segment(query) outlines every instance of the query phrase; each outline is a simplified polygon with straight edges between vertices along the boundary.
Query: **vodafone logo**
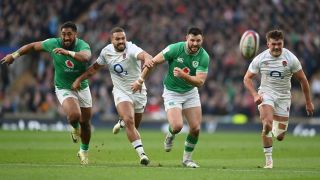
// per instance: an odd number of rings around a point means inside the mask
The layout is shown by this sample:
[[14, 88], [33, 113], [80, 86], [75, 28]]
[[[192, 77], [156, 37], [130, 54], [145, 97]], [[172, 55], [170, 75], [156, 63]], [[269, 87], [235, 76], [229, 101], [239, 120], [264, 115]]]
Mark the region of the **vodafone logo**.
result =
[[68, 68], [74, 68], [74, 65], [72, 61], [70, 60], [66, 60], [65, 63]]
[[182, 69], [184, 73], [185, 73], [189, 74], [190, 70], [190, 69], [186, 67]]

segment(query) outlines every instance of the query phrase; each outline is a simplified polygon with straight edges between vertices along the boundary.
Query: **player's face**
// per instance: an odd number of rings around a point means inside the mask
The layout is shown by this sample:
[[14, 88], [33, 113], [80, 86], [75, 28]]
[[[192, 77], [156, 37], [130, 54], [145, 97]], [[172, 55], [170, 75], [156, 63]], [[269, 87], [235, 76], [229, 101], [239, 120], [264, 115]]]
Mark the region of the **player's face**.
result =
[[62, 44], [63, 48], [67, 49], [71, 49], [73, 46], [74, 45], [77, 34], [77, 33], [70, 28], [64, 28], [61, 30], [61, 34]]
[[196, 35], [190, 34], [186, 36], [187, 40], [187, 45], [188, 51], [190, 54], [194, 54], [195, 53], [199, 50], [202, 45], [203, 41], [203, 36], [201, 35]]
[[281, 55], [283, 46], [284, 46], [284, 43], [282, 39], [278, 39], [278, 40], [270, 38], [267, 43], [267, 45], [270, 51], [270, 54], [275, 57], [277, 57]]
[[126, 36], [124, 32], [116, 32], [112, 34], [112, 38], [111, 41], [116, 51], [120, 52], [124, 51], [124, 50], [126, 47]]

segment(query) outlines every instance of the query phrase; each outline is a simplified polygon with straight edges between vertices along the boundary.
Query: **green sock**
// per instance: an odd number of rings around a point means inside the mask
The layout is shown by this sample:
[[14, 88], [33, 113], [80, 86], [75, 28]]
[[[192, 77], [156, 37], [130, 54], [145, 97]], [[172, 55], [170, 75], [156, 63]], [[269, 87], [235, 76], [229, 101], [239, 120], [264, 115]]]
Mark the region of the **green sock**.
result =
[[82, 150], [87, 151], [89, 148], [89, 144], [82, 144], [81, 142], [80, 146], [80, 150]]
[[71, 123], [71, 126], [76, 129], [79, 129], [80, 124], [77, 122], [75, 123]]
[[169, 125], [168, 129], [171, 134], [171, 135], [175, 135], [175, 133], [173, 133], [173, 131], [170, 125]]
[[195, 146], [196, 145], [198, 141], [198, 137], [194, 137], [189, 134], [188, 135], [185, 142], [185, 151], [188, 152], [192, 152], [194, 150]]

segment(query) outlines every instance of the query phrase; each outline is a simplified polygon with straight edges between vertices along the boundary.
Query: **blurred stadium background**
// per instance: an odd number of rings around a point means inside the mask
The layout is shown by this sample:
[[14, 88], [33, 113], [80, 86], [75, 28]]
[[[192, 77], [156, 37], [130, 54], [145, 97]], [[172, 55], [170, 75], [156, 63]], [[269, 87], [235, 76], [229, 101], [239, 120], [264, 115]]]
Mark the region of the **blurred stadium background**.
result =
[[[152, 55], [156, 55], [160, 51], [168, 44], [179, 41], [184, 41], [187, 28], [193, 24], [203, 29], [205, 36], [204, 47], [210, 55], [211, 59], [208, 78], [204, 86], [200, 90], [204, 118], [207, 130], [214, 131], [218, 122], [221, 129], [230, 127], [235, 123], [245, 123], [248, 128], [257, 130], [260, 126], [257, 111], [252, 98], [244, 88], [242, 81], [243, 76], [250, 62], [241, 57], [238, 48], [240, 37], [245, 30], [252, 29], [260, 34], [260, 52], [266, 48], [265, 33], [271, 29], [278, 28], [283, 29], [285, 33], [285, 47], [291, 50], [300, 60], [311, 86], [313, 100], [315, 107], [315, 113], [313, 118], [306, 118], [303, 94], [297, 81], [293, 81], [292, 93], [291, 124], [300, 124], [319, 130], [320, 118], [319, 104], [320, 100], [320, 1], [266, 0], [201, 0], [197, 1], [179, 0], [161, 0], [155, 1], [141, 0], [137, 1], [129, 0], [58, 0], [54, 1], [46, 0], [31, 0], [27, 1], [13, 0], [0, 0], [0, 58], [27, 43], [43, 40], [47, 38], [59, 36], [59, 27], [63, 22], [71, 20], [77, 23], [79, 31], [79, 37], [85, 40], [91, 45], [93, 56], [91, 63], [95, 61], [103, 47], [109, 43], [110, 31], [113, 26], [122, 26], [126, 31], [128, 40], [134, 42]], [[0, 91], [0, 124], [3, 129], [14, 129], [31, 127], [40, 128], [39, 124], [56, 124], [59, 128], [64, 126], [56, 122], [67, 123], [54, 94], [53, 79], [53, 65], [47, 53], [35, 53], [22, 57], [10, 67], [1, 66]], [[92, 121], [95, 127], [110, 127], [117, 118], [112, 96], [112, 85], [108, 70], [104, 69], [90, 80], [90, 86], [93, 98], [94, 114]], [[157, 128], [166, 121], [166, 117], [162, 103], [162, 78], [166, 71], [166, 66], [162, 65], [147, 79], [148, 101], [143, 125]]]

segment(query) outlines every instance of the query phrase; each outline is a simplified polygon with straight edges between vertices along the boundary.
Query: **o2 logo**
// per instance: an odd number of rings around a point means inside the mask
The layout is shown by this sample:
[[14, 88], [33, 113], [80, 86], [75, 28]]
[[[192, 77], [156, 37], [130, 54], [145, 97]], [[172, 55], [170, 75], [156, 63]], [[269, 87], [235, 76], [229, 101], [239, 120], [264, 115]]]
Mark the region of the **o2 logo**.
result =
[[282, 73], [278, 71], [271, 71], [270, 74], [271, 77], [279, 77], [280, 79], [284, 79], [284, 76], [282, 76]]
[[119, 75], [121, 76], [122, 75], [128, 75], [128, 72], [124, 70], [124, 69], [121, 64], [115, 64], [113, 67], [114, 71]]

